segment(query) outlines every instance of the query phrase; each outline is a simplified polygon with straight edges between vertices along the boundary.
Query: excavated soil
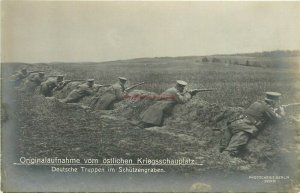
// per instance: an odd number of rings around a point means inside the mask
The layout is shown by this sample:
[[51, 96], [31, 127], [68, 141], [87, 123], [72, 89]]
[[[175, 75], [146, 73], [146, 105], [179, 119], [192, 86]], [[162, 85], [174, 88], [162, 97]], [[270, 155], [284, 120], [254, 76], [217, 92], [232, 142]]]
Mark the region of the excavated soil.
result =
[[[82, 101], [83, 105], [79, 104], [62, 104], [56, 97], [48, 98], [38, 95], [30, 96], [15, 90], [17, 109], [15, 116], [19, 125], [18, 129], [18, 150], [19, 156], [32, 157], [70, 157], [83, 159], [88, 158], [139, 158], [189, 158], [194, 159], [202, 166], [171, 167], [167, 169], [179, 172], [216, 170], [253, 171], [268, 170], [291, 169], [291, 163], [296, 159], [291, 155], [296, 155], [300, 148], [295, 145], [299, 137], [299, 123], [290, 116], [280, 125], [275, 128], [267, 128], [260, 133], [257, 138], [251, 140], [248, 145], [247, 150], [240, 158], [232, 158], [218, 153], [218, 143], [228, 120], [233, 118], [237, 113], [242, 112], [244, 108], [219, 106], [218, 104], [210, 104], [201, 99], [201, 94], [197, 95], [186, 104], [178, 105], [174, 108], [172, 115], [166, 118], [163, 127], [155, 127], [143, 129], [136, 126], [139, 120], [139, 115], [156, 101], [143, 96], [156, 95], [146, 91], [136, 90], [129, 93], [132, 97], [115, 104], [115, 109], [111, 111], [93, 111], [86, 107], [92, 97], [87, 97]], [[64, 93], [60, 93], [59, 98], [65, 97]]]

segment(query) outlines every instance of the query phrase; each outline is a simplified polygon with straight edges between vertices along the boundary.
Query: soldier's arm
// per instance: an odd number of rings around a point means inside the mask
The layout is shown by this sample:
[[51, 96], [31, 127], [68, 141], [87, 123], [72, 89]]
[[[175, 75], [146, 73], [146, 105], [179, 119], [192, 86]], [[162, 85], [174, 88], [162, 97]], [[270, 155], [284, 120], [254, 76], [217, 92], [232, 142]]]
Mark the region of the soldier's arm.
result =
[[18, 75], [19, 74], [14, 74], [10, 76], [10, 79], [13, 80], [19, 80], [20, 79]]
[[53, 90], [56, 91], [61, 90], [63, 88], [64, 84], [63, 82], [59, 82], [59, 84], [58, 82]]
[[97, 93], [102, 86], [103, 85], [97, 84], [96, 85], [95, 83], [94, 88], [95, 93]]
[[21, 73], [17, 73], [11, 76], [11, 77], [15, 79], [21, 79], [22, 78], [22, 74]]
[[176, 92], [175, 94], [175, 98], [176, 102], [181, 104], [185, 103], [189, 100], [191, 99], [191, 94], [187, 92], [181, 94], [181, 93]]
[[270, 107], [271, 108], [269, 108], [265, 111], [265, 115], [269, 118], [268, 119], [275, 123], [278, 122], [283, 119], [284, 115], [283, 113], [278, 112], [277, 113], [275, 109]]
[[115, 88], [115, 93], [116, 97], [118, 100], [122, 100], [124, 96], [125, 92], [124, 94], [121, 88], [117, 88], [116, 90]]
[[28, 78], [28, 80], [33, 81], [35, 81], [36, 78], [34, 74], [31, 74]]
[[87, 96], [92, 95], [93, 95], [94, 91], [94, 88], [88, 88], [88, 86], [85, 90], [85, 92]]

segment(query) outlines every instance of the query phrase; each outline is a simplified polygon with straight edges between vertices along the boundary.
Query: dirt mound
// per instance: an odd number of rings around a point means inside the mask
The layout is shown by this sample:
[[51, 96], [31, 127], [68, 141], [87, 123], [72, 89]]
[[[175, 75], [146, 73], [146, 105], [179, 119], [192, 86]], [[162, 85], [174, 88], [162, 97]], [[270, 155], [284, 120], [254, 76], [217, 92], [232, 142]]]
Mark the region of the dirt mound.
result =
[[[164, 122], [164, 127], [156, 127], [148, 129], [150, 131], [171, 136], [177, 139], [197, 144], [195, 149], [191, 148], [184, 154], [190, 156], [203, 155], [199, 157], [206, 157], [200, 160], [211, 168], [226, 167], [244, 170], [250, 170], [256, 168], [274, 167], [275, 160], [280, 160], [280, 163], [284, 162], [288, 162], [288, 159], [281, 159], [281, 147], [293, 141], [292, 137], [299, 126], [291, 121], [288, 117], [282, 124], [275, 127], [269, 127], [262, 131], [257, 137], [250, 140], [248, 146], [247, 151], [242, 155], [242, 159], [234, 159], [225, 157], [218, 152], [218, 144], [228, 121], [233, 119], [246, 110], [240, 107], [226, 107], [215, 104], [211, 104], [201, 99], [201, 94], [198, 94], [185, 104], [180, 104], [176, 105], [171, 116], [166, 118]], [[125, 117], [131, 120], [139, 121], [139, 115], [156, 101], [142, 96], [154, 96], [157, 94], [140, 90], [130, 93], [131, 98], [116, 104], [114, 112], [120, 116]], [[293, 149], [289, 148], [284, 148], [287, 154], [292, 154]], [[176, 152], [181, 154], [184, 152]], [[237, 164], [240, 166], [236, 168]], [[141, 96], [140, 98], [135, 96]]]
[[[174, 108], [172, 116], [166, 118], [163, 127], [154, 127], [146, 129], [140, 129], [135, 124], [139, 119], [139, 115], [156, 101], [142, 96], [155, 96], [155, 93], [137, 90], [131, 92], [125, 100], [115, 104], [115, 109], [111, 111], [94, 111], [79, 104], [65, 104], [54, 98], [46, 98], [42, 96], [28, 96], [17, 93], [19, 125], [19, 150], [20, 156], [38, 157], [49, 156], [57, 157], [96, 158], [120, 157], [133, 159], [138, 157], [149, 158], [188, 158], [195, 159], [197, 163], [202, 164], [201, 168], [197, 166], [184, 167], [179, 170], [188, 171], [202, 171], [212, 169], [228, 169], [244, 171], [266, 168], [279, 168], [277, 160], [281, 159], [282, 148], [291, 151], [288, 147], [284, 146], [284, 139], [289, 139], [286, 135], [283, 139], [284, 128], [294, 129], [296, 125], [286, 122], [281, 129], [266, 129], [255, 139], [251, 140], [248, 146], [248, 150], [242, 158], [233, 158], [222, 155], [218, 151], [218, 144], [227, 121], [243, 110], [242, 108], [223, 107], [216, 104], [210, 104], [202, 100], [200, 94], [196, 96], [186, 104], [178, 105]], [[178, 166], [170, 169], [178, 171]]]
[[114, 111], [117, 115], [125, 117], [131, 120], [139, 120], [139, 117], [142, 112], [147, 109], [150, 105], [154, 104], [158, 95], [158, 94], [155, 93], [142, 90], [134, 90], [131, 92], [127, 94], [129, 95], [125, 97], [125, 100], [115, 103], [114, 107]]

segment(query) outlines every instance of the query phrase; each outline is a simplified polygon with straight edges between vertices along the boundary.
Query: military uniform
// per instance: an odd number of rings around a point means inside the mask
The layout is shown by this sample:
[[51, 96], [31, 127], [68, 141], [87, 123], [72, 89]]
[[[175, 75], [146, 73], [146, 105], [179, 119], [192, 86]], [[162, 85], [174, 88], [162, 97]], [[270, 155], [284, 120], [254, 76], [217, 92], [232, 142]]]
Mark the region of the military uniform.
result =
[[[191, 94], [187, 92], [181, 92], [175, 87], [173, 87], [168, 89], [161, 94], [162, 98], [162, 99], [158, 101], [141, 114], [140, 118], [143, 125], [142, 127], [155, 126], [160, 126], [163, 124], [163, 120], [165, 116], [171, 114], [173, 107], [177, 104], [181, 104], [185, 103], [189, 100], [191, 99]], [[185, 87], [186, 83], [183, 81], [176, 81], [180, 83], [182, 83]]]
[[40, 94], [44, 95], [45, 97], [49, 97], [53, 96], [53, 90], [56, 88], [58, 91], [63, 85], [63, 81], [62, 83], [63, 78], [62, 76], [58, 76], [58, 78], [56, 79], [51, 78], [46, 81], [41, 83], [40, 90]]
[[[229, 121], [227, 127], [223, 136], [220, 142], [220, 152], [225, 151], [229, 152], [233, 156], [237, 155], [242, 148], [246, 145], [251, 137], [255, 137], [259, 131], [266, 127], [267, 125], [276, 123], [280, 120], [282, 116], [276, 112], [268, 97], [266, 101], [256, 101], [247, 109], [245, 113], [240, 115], [233, 120]], [[280, 95], [279, 93], [267, 92], [267, 96], [272, 98], [272, 94], [279, 97]]]
[[125, 87], [124, 84], [121, 83], [122, 80], [126, 82], [127, 79], [122, 77], [119, 77], [120, 81], [112, 85], [106, 89], [102, 96], [100, 96], [98, 101], [97, 102], [94, 107], [97, 110], [108, 110], [113, 108], [113, 104], [118, 101], [122, 100], [124, 96]]
[[30, 74], [26, 80], [24, 84], [23, 91], [30, 93], [34, 93], [35, 89], [45, 80], [44, 73], [40, 73], [36, 74]]
[[[61, 100], [62, 102], [69, 103], [76, 103], [80, 101], [80, 100], [86, 96], [90, 96], [90, 95], [94, 94], [94, 89], [93, 85], [91, 86], [88, 85], [88, 83], [86, 83], [79, 85], [77, 88], [72, 91], [71, 92], [65, 99]], [[93, 82], [92, 80], [88, 80], [88, 82]]]
[[14, 82], [14, 86], [19, 86], [24, 79], [29, 76], [29, 72], [28, 74], [27, 70], [23, 69], [22, 70], [18, 72], [14, 75], [12, 77], [13, 80], [12, 81]]

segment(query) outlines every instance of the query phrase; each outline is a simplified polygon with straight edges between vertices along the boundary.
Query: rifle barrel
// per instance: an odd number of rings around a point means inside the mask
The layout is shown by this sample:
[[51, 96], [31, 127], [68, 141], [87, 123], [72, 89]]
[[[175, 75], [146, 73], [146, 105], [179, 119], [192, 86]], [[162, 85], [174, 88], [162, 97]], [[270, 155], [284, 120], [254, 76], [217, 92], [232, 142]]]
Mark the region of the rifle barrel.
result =
[[300, 106], [300, 103], [290, 103], [292, 104], [281, 105], [284, 107], [296, 106]]
[[212, 91], [216, 89], [214, 89], [195, 89], [195, 91]]
[[108, 87], [112, 85], [110, 84], [106, 84], [108, 85], [102, 85], [99, 87]]
[[136, 84], [132, 86], [125, 89], [125, 91], [131, 90], [132, 89], [143, 84], [145, 84], [145, 82], [141, 82], [141, 83]]

